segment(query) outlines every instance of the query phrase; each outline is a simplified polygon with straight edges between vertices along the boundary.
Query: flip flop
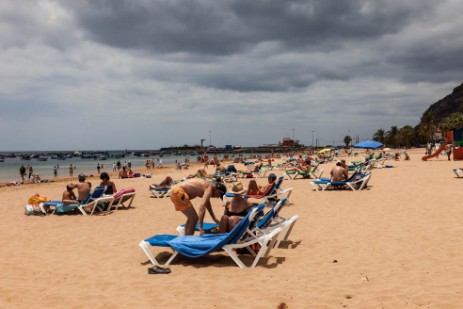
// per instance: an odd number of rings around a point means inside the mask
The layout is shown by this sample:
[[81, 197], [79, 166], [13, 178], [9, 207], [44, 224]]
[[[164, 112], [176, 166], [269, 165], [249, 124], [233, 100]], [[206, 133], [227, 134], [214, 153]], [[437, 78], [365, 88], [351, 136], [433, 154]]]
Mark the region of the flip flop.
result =
[[163, 268], [158, 266], [154, 266], [149, 268], [148, 269], [148, 274], [167, 274], [171, 273], [171, 269], [169, 268]]

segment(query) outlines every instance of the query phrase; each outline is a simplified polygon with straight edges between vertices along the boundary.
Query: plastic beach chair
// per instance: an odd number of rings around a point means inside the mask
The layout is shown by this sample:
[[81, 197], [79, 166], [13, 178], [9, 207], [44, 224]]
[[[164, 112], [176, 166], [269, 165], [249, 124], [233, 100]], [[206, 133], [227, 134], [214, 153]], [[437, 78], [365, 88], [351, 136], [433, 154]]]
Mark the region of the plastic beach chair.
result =
[[[267, 255], [269, 251], [274, 245], [282, 228], [277, 228], [270, 233], [258, 236], [251, 232], [255, 225], [257, 220], [262, 214], [263, 205], [252, 209], [247, 216], [243, 218], [233, 230], [228, 233], [220, 234], [206, 234], [198, 236], [180, 236], [164, 234], [159, 234], [141, 241], [139, 245], [154, 265], [161, 266], [151, 252], [150, 247], [169, 247], [173, 252], [172, 256], [168, 259], [165, 265], [169, 265], [175, 257], [179, 254], [189, 258], [196, 258], [205, 256], [210, 253], [219, 251], [223, 249], [240, 268], [254, 268], [261, 257]], [[253, 255], [253, 260], [250, 265], [246, 265], [243, 260], [239, 257], [235, 249], [241, 248], [245, 248]], [[251, 250], [251, 246], [256, 243], [260, 243], [260, 250], [256, 253]]]

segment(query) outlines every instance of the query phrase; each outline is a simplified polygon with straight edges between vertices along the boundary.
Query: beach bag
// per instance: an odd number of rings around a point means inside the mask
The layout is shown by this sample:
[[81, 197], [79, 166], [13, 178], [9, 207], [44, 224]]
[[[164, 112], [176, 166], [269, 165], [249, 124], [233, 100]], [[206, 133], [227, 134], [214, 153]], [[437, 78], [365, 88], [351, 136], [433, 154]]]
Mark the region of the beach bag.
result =
[[46, 202], [50, 200], [46, 197], [41, 196], [38, 194], [36, 194], [34, 195], [28, 199], [28, 203], [25, 207], [25, 215], [42, 215], [46, 214], [44, 210], [41, 206], [40, 204]]
[[40, 216], [45, 214], [42, 210], [42, 208], [37, 204], [28, 204], [26, 205], [25, 206], [25, 215], [29, 216], [34, 215], [38, 215]]
[[37, 205], [41, 203], [51, 201], [46, 197], [40, 196], [39, 194], [35, 194], [35, 195], [29, 198], [28, 200], [28, 204], [33, 205]]

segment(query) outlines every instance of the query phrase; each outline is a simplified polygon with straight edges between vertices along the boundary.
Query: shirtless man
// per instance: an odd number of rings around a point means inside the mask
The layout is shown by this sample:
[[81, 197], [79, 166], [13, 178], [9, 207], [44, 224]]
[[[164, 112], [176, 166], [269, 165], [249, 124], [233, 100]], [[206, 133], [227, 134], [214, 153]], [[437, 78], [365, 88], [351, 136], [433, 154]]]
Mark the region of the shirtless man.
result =
[[[220, 183], [211, 184], [209, 181], [202, 179], [192, 178], [175, 185], [171, 188], [170, 197], [171, 200], [174, 204], [176, 210], [182, 212], [187, 218], [185, 230], [185, 235], [193, 235], [195, 230], [196, 224], [199, 219], [199, 230], [200, 234], [204, 233], [202, 226], [204, 219], [206, 208], [213, 219], [217, 224], [219, 222], [214, 213], [210, 201], [211, 198], [223, 198], [223, 196], [226, 192], [226, 186]], [[202, 198], [199, 207], [199, 216], [198, 214], [190, 201], [198, 197]]]
[[310, 166], [303, 162], [294, 167], [295, 168], [289, 168], [285, 170], [288, 171], [296, 171], [300, 173], [305, 173], [310, 172], [311, 168]]
[[124, 179], [129, 178], [129, 173], [126, 167], [124, 166], [123, 166], [121, 171], [119, 173], [119, 177], [120, 179]]
[[85, 201], [90, 193], [91, 189], [91, 187], [90, 183], [86, 182], [85, 183], [86, 177], [84, 174], [80, 174], [78, 177], [79, 184], [71, 184], [72, 188], [77, 188], [78, 196], [78, 201], [80, 202]]
[[74, 188], [72, 184], [68, 184], [66, 187], [66, 191], [63, 192], [62, 196], [62, 200], [63, 204], [77, 204], [79, 203], [77, 200], [73, 190]]
[[335, 168], [334, 166], [330, 173], [331, 175], [331, 181], [336, 182], [342, 181], [346, 181], [348, 178], [348, 170], [346, 165], [345, 164], [345, 160], [343, 160], [344, 162], [344, 164], [340, 161], [337, 162]]

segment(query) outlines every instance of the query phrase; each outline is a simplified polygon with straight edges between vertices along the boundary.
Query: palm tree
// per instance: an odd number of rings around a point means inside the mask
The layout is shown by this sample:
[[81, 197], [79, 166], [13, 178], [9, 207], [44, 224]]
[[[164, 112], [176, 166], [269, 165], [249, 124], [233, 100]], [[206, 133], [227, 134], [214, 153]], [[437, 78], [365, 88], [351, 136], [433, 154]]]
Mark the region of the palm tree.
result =
[[385, 130], [381, 128], [382, 129], [378, 129], [373, 136], [373, 140], [376, 141], [380, 142], [384, 144], [386, 136], [386, 134]]
[[396, 135], [396, 141], [402, 146], [410, 147], [411, 144], [414, 138], [415, 133], [413, 128], [411, 126], [407, 125], [398, 130], [398, 131]]
[[422, 117], [421, 120], [421, 124], [419, 128], [419, 132], [422, 137], [424, 137], [427, 142], [433, 141], [433, 137], [437, 127], [435, 118], [431, 111], [427, 111]]
[[399, 130], [397, 126], [392, 126], [389, 131], [386, 132], [386, 139], [385, 139], [388, 144], [396, 146], [397, 145], [397, 141], [396, 140], [397, 134]]

